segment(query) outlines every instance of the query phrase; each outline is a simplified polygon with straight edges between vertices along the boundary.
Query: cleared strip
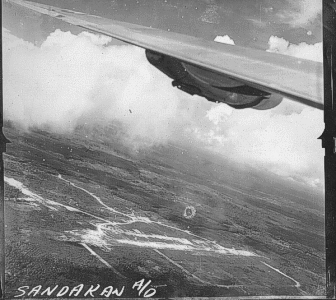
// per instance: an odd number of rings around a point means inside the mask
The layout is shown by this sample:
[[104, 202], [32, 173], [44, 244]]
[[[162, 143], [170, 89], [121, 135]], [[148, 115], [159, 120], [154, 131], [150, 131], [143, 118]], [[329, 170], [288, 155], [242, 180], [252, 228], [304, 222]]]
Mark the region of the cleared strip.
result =
[[114, 273], [116, 273], [118, 276], [123, 278], [126, 279], [126, 277], [120, 273], [112, 266], [106, 261], [90, 248], [87, 244], [83, 243], [79, 243], [83, 246], [93, 255], [97, 258], [104, 264], [108, 267], [112, 269]]

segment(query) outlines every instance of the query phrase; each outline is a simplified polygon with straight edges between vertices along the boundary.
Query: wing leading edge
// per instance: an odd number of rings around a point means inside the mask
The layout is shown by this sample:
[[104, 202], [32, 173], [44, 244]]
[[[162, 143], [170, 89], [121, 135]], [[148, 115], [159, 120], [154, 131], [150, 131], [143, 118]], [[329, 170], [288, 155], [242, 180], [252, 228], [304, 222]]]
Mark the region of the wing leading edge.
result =
[[184, 62], [224, 75], [241, 83], [266, 92], [279, 94], [283, 96], [313, 107], [323, 109], [323, 67], [321, 63], [258, 50], [208, 41], [194, 37], [160, 30], [129, 23], [121, 22], [69, 10], [22, 0], [9, 0], [8, 2], [64, 21], [91, 31], [109, 36], [134, 45], [172, 57]]

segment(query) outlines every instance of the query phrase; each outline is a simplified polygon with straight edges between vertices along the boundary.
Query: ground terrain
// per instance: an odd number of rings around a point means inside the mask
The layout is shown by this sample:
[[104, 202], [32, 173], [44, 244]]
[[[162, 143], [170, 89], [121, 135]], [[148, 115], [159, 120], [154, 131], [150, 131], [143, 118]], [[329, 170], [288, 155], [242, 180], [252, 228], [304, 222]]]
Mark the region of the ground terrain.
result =
[[324, 293], [324, 218], [323, 195], [312, 189], [246, 167], [240, 168], [217, 156], [175, 145], [155, 147], [136, 153], [128, 150], [117, 138], [111, 138], [114, 129], [79, 129], [71, 135], [61, 135], [39, 130], [22, 131], [7, 123], [5, 133], [10, 142], [5, 155], [6, 296], [11, 297], [19, 294], [18, 286], [75, 286], [82, 283], [87, 287], [93, 285], [126, 287], [122, 297], [138, 297], [137, 291], [132, 289], [133, 283], [142, 279], [151, 280], [151, 286], [157, 290], [155, 297], [265, 295], [320, 295]]

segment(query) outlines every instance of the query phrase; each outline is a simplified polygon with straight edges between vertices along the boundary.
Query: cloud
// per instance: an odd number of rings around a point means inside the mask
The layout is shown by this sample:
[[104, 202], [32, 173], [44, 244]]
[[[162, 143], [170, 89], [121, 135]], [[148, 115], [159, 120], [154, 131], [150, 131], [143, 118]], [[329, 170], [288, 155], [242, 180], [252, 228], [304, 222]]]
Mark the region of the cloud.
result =
[[[233, 110], [225, 105], [211, 108], [205, 116], [211, 124], [203, 123], [203, 128], [194, 128], [193, 133], [202, 141], [206, 141], [208, 147], [237, 162], [255, 166], [288, 178], [293, 178], [297, 181], [303, 181], [313, 187], [323, 188], [323, 161], [324, 151], [321, 146], [321, 142], [317, 139], [323, 131], [324, 126], [323, 119], [323, 112], [286, 99], [280, 105], [268, 111], [257, 111], [252, 109], [238, 110]], [[322, 62], [323, 57], [322, 48], [322, 42], [311, 45], [305, 43], [291, 44], [283, 38], [271, 36], [269, 40], [269, 47], [267, 51]]]
[[138, 140], [145, 140], [150, 144], [158, 144], [166, 142], [179, 124], [180, 116], [184, 121], [183, 110], [180, 106], [182, 92], [172, 88], [170, 80], [164, 75], [149, 64], [144, 56], [144, 50], [133, 46], [105, 46], [111, 39], [106, 37], [83, 32], [77, 36], [70, 33], [56, 30], [38, 47], [23, 41], [4, 31], [4, 95], [4, 113], [6, 118], [16, 121], [26, 128], [47, 126], [53, 130], [60, 132], [70, 132], [77, 126], [84, 123], [93, 123], [98, 119], [118, 121], [122, 124], [128, 138], [133, 141]]
[[231, 107], [227, 105], [219, 105], [212, 108], [206, 112], [206, 117], [217, 126], [218, 125], [228, 118], [232, 113], [234, 109]]
[[233, 39], [232, 39], [227, 35], [223, 36], [215, 36], [217, 37], [213, 40], [216, 42], [228, 44], [233, 45], [235, 45], [235, 43]]
[[282, 10], [277, 13], [277, 17], [284, 23], [288, 24], [293, 27], [304, 27], [314, 22], [317, 18], [321, 18], [322, 12], [322, 1], [316, 0], [301, 0], [297, 1], [288, 1], [288, 8]]
[[234, 161], [258, 167], [263, 170], [272, 172], [285, 177], [296, 177], [313, 186], [317, 186], [317, 183], [323, 182], [323, 158], [324, 152], [321, 146], [321, 142], [317, 139], [323, 131], [323, 112], [307, 107], [301, 105], [301, 111], [298, 113], [283, 114], [283, 107], [289, 103], [282, 103], [276, 109], [265, 111], [260, 111], [249, 109], [239, 111], [234, 109], [228, 117], [227, 111], [218, 116], [213, 117], [213, 112], [219, 109], [213, 108], [208, 112], [207, 117], [213, 126], [209, 125], [210, 130], [201, 131], [199, 127], [196, 133], [200, 140], [206, 140], [209, 145], [218, 152]]
[[323, 52], [322, 43], [310, 44], [303, 42], [299, 44], [291, 44], [283, 38], [280, 38], [276, 36], [271, 36], [268, 41], [269, 49], [265, 51], [278, 53], [305, 59], [321, 62], [323, 62]]
[[[132, 46], [109, 46], [109, 38], [84, 32], [78, 35], [56, 30], [38, 47], [15, 37], [7, 31], [3, 31], [4, 117], [15, 122], [28, 129], [32, 127], [46, 128], [59, 132], [71, 132], [78, 126], [84, 124], [92, 126], [98, 123], [103, 126], [117, 121], [123, 140], [129, 145], [138, 148], [162, 145], [170, 141], [184, 143], [190, 143], [195, 147], [202, 147], [219, 153], [238, 164], [246, 164], [284, 176], [302, 180], [314, 187], [323, 184], [323, 150], [317, 137], [323, 132], [323, 117], [322, 112], [286, 100], [276, 108], [266, 111], [259, 111], [251, 109], [235, 110], [224, 104], [216, 104], [199, 97], [193, 97], [176, 89], [172, 88], [170, 79], [147, 62], [143, 49]], [[274, 37], [270, 40], [270, 50], [291, 55], [299, 55], [300, 50], [306, 47], [294, 47], [282, 39]], [[232, 41], [227, 35], [225, 41]]]

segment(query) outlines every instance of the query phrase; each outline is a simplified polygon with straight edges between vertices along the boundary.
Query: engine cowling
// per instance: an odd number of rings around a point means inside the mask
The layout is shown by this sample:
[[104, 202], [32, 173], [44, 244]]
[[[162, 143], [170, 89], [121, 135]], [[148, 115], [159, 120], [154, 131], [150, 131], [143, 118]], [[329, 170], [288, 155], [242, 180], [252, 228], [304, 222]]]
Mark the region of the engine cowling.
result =
[[198, 66], [183, 62], [175, 58], [158, 53], [150, 50], [146, 50], [146, 56], [149, 62], [173, 80], [172, 85], [191, 95], [198, 95], [204, 97], [208, 100], [214, 102], [221, 102], [237, 109], [250, 108], [261, 110], [269, 109], [278, 105], [282, 100], [282, 96], [276, 94], [272, 94], [245, 84], [229, 77]]

